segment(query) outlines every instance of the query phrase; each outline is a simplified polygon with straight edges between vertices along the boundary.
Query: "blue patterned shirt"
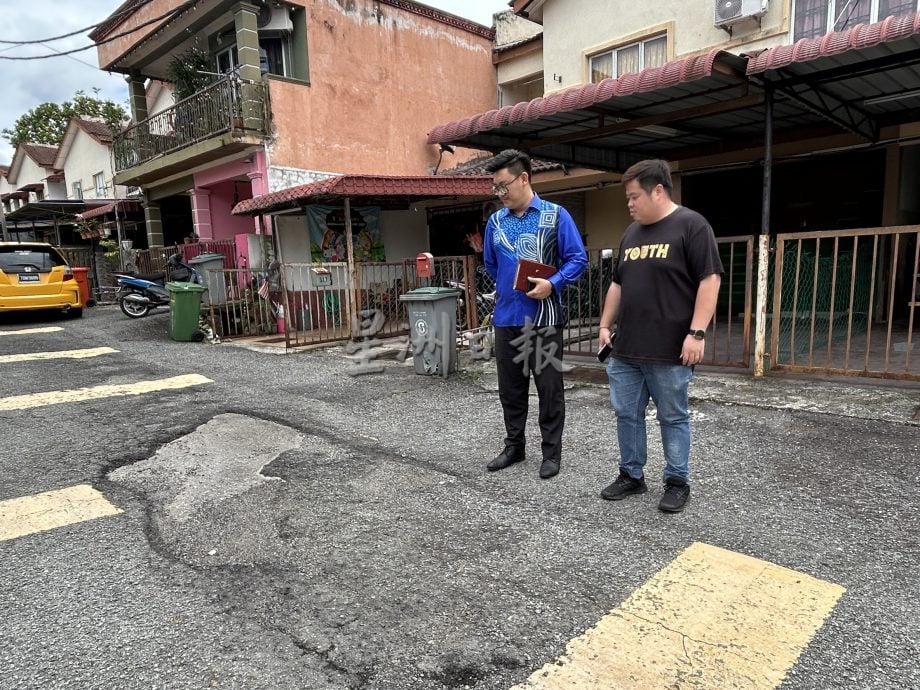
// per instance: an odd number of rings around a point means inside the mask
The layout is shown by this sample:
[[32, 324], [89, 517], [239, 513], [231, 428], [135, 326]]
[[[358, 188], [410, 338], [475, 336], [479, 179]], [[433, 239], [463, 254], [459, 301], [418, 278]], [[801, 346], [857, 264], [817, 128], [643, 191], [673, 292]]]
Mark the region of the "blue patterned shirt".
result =
[[[495, 326], [523, 326], [528, 318], [537, 326], [561, 326], [567, 321], [561, 301], [562, 289], [579, 278], [587, 267], [587, 255], [578, 230], [571, 216], [565, 209], [534, 194], [533, 198], [521, 218], [506, 208], [499, 209], [488, 220], [484, 242], [484, 261], [486, 270], [496, 280], [496, 302], [493, 320]], [[514, 290], [513, 283], [519, 257], [557, 266], [559, 271], [548, 279], [555, 288], [549, 298], [540, 300], [527, 297], [525, 292]]]

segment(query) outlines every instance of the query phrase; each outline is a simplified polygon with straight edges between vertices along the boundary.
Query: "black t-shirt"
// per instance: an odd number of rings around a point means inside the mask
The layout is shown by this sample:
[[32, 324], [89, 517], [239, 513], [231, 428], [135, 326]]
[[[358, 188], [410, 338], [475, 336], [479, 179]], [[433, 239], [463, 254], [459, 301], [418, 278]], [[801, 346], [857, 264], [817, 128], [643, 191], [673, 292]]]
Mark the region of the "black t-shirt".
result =
[[612, 280], [622, 286], [613, 355], [624, 360], [647, 361], [679, 364], [683, 342], [690, 328], [699, 284], [707, 275], [723, 273], [723, 268], [712, 228], [701, 215], [680, 205], [676, 210], [658, 222], [647, 226], [634, 222], [627, 229], [619, 248], [619, 258], [614, 268]]

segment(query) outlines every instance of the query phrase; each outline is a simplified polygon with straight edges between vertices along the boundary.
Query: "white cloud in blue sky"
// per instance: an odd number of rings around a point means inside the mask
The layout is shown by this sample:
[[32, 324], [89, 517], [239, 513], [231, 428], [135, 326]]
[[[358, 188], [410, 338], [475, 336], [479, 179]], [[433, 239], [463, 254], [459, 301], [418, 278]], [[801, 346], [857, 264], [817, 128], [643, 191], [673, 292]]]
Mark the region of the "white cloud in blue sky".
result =
[[[83, 34], [46, 45], [22, 46], [0, 45], [0, 72], [2, 76], [3, 96], [0, 100], [0, 129], [12, 127], [16, 119], [43, 102], [61, 102], [70, 99], [78, 89], [91, 94], [99, 88], [98, 97], [114, 101], [127, 109], [127, 89], [123, 76], [119, 74], [109, 74], [98, 69], [97, 54], [94, 48], [72, 55], [38, 60], [21, 61], [7, 60], [2, 57], [39, 55], [90, 45], [91, 41]], [[17, 41], [43, 39], [71, 32], [103, 20], [119, 7], [123, 0], [34, 0], [30, 2], [14, 2], [10, 0], [0, 0], [0, 40]], [[490, 26], [493, 14], [508, 9], [507, 0], [429, 0], [426, 4], [456, 15]], [[0, 164], [9, 164], [14, 150], [5, 139], [0, 139]]]

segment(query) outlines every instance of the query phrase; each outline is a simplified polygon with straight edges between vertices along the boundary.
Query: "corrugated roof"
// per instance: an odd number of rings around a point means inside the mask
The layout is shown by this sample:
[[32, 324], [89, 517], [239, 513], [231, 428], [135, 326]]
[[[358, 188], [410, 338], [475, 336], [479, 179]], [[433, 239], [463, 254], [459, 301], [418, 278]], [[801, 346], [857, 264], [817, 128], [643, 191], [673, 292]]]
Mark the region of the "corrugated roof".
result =
[[519, 148], [536, 157], [603, 170], [621, 171], [642, 158], [660, 157], [677, 161], [746, 150], [755, 159], [761, 155], [764, 138], [764, 107], [769, 92], [772, 96], [774, 142], [814, 141], [842, 134], [856, 135], [852, 145], [878, 142], [895, 130], [888, 127], [916, 121], [920, 102], [920, 14], [916, 12], [785, 46], [779, 46], [751, 56], [740, 56], [714, 50], [704, 56], [674, 61], [656, 68], [582, 87], [440, 125], [429, 133], [428, 143], [458, 145], [494, 152], [506, 148]]
[[117, 203], [123, 213], [142, 211], [142, 206], [138, 201], [128, 199], [115, 201], [95, 208], [91, 208], [79, 214], [79, 218], [86, 220], [96, 217], [102, 216], [114, 212]]
[[637, 73], [627, 74], [617, 79], [612, 78], [538, 98], [436, 126], [429, 134], [427, 143], [432, 144], [451, 141], [473, 134], [534, 119], [587, 108], [612, 99], [661, 89], [694, 81], [711, 75], [716, 58], [724, 53], [717, 49], [703, 55], [669, 62], [659, 67], [645, 69]]
[[237, 204], [232, 211], [234, 215], [255, 215], [296, 208], [310, 204], [337, 203], [348, 197], [363, 204], [390, 208], [405, 207], [416, 201], [427, 199], [467, 197], [485, 197], [491, 195], [492, 177], [440, 176], [405, 176], [343, 175], [312, 183], [278, 191], [243, 201]]
[[746, 71], [748, 75], [760, 74], [768, 70], [777, 70], [796, 63], [803, 63], [820, 58], [833, 56], [915, 36], [920, 32], [920, 12], [906, 15], [888, 17], [882, 21], [872, 24], [861, 24], [842, 32], [833, 32], [818, 38], [799, 40], [793, 44], [774, 47], [749, 57]]

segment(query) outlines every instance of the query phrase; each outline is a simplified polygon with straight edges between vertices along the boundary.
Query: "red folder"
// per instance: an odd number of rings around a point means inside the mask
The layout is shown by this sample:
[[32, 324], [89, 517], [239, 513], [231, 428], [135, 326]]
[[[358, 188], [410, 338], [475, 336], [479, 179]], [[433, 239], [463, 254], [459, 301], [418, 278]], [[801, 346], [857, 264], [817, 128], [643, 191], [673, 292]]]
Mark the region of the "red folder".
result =
[[519, 259], [514, 281], [514, 289], [527, 292], [533, 289], [534, 284], [529, 281], [528, 277], [542, 278], [547, 279], [557, 272], [557, 268], [554, 266], [523, 258]]

